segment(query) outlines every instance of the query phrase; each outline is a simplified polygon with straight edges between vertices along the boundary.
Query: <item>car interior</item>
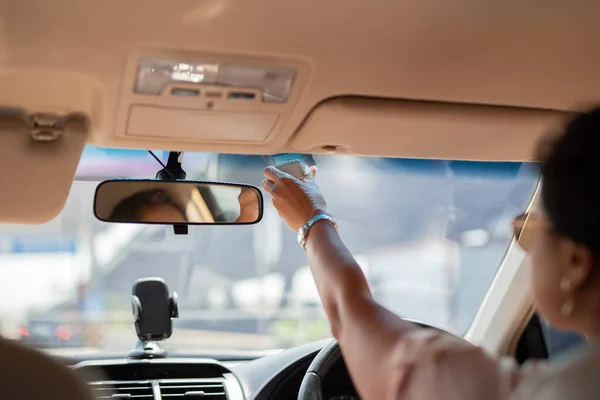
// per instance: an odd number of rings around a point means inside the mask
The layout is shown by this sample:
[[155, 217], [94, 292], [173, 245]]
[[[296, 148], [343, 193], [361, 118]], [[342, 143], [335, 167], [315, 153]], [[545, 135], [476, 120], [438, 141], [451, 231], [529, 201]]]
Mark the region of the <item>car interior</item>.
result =
[[[364, 271], [378, 302], [419, 325], [445, 332], [519, 363], [552, 357], [586, 338], [553, 329], [537, 315], [528, 290], [528, 258], [513, 240], [512, 217], [535, 208], [541, 179], [533, 155], [538, 139], [559, 128], [566, 118], [598, 101], [600, 56], [597, 38], [600, 3], [378, 0], [285, 2], [272, 0], [82, 1], [3, 0], [0, 9], [0, 337], [69, 366], [98, 398], [321, 399], [338, 400], [359, 398], [328, 325], [297, 236], [283, 224], [261, 186], [264, 167], [297, 161], [318, 168], [317, 178], [343, 238]], [[28, 378], [33, 382], [43, 372], [31, 366]], [[129, 207], [115, 218], [117, 206], [128, 200]]]

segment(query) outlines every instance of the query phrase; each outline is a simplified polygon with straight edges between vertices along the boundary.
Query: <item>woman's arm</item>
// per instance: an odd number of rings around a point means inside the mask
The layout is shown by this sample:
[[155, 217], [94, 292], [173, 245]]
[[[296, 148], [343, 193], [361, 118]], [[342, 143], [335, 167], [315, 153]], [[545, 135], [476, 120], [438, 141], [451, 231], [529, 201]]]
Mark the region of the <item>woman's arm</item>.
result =
[[396, 380], [394, 372], [398, 367], [397, 353], [395, 349], [401, 338], [408, 332], [419, 328], [415, 325], [400, 318], [376, 302], [371, 295], [367, 282], [359, 266], [341, 240], [334, 225], [325, 220], [315, 223], [309, 232], [306, 249], [310, 267], [331, 326], [334, 337], [338, 340], [351, 375], [359, 392], [364, 398], [375, 399], [387, 399]]
[[[381, 400], [388, 397], [393, 386], [397, 381], [397, 376], [393, 371], [397, 370], [398, 358], [396, 348], [401, 342], [402, 337], [408, 332], [419, 328], [415, 325], [400, 318], [376, 302], [371, 295], [367, 282], [358, 264], [343, 243], [334, 225], [327, 221], [323, 220], [315, 223], [309, 230], [305, 247], [310, 267], [334, 336], [338, 341], [354, 382], [359, 392], [364, 398]], [[263, 188], [273, 196], [273, 203], [279, 213], [292, 230], [296, 231], [317, 214], [327, 213], [326, 203], [312, 176], [317, 172], [314, 168], [305, 180], [299, 180], [273, 167], [265, 169], [265, 180], [262, 184]]]
[[[379, 304], [373, 299], [366, 280], [358, 264], [343, 243], [334, 225], [326, 220], [319, 220], [309, 229], [305, 248], [310, 266], [334, 336], [338, 341], [354, 383], [362, 398], [380, 400], [400, 398], [406, 400], [459, 399], [463, 400], [482, 399], [491, 400], [505, 398], [511, 386], [496, 361], [482, 350], [454, 337], [423, 328], [402, 319]], [[326, 203], [315, 182], [311, 177], [299, 180], [270, 166], [265, 171], [266, 178], [262, 184], [263, 188], [273, 196], [273, 204], [284, 221], [295, 231], [318, 214], [327, 213]]]

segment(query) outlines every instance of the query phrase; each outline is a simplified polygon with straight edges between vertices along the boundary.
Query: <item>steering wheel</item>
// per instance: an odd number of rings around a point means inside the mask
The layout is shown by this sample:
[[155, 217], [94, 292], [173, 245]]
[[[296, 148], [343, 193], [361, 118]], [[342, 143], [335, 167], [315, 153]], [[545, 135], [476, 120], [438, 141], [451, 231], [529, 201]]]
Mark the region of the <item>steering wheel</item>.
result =
[[[340, 348], [336, 340], [332, 340], [329, 344], [322, 348], [313, 360], [303, 378], [299, 391], [298, 400], [323, 400], [323, 394], [322, 389], [323, 381], [326, 375], [333, 366], [342, 356]], [[414, 323], [422, 328], [439, 330], [438, 331], [455, 336], [441, 329], [427, 325], [423, 323], [406, 319], [406, 320]]]
[[323, 400], [322, 381], [331, 368], [342, 356], [340, 348], [336, 340], [335, 339], [322, 348], [313, 360], [303, 378], [299, 391], [298, 400]]

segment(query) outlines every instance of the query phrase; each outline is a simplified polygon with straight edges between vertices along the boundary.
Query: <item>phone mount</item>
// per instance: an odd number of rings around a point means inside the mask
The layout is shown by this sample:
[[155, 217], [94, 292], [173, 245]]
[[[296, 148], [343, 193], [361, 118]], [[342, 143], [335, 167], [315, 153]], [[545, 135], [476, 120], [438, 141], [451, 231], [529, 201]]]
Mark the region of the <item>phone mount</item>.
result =
[[161, 348], [158, 342], [168, 339], [172, 333], [172, 318], [178, 318], [177, 292], [169, 292], [167, 285], [161, 278], [145, 278], [139, 280], [133, 285], [132, 294], [132, 310], [134, 318], [134, 326], [139, 340], [132, 351], [130, 351], [128, 357], [134, 359], [142, 359], [165, 358], [167, 355], [167, 351]]
[[143, 359], [166, 358], [167, 356], [167, 351], [161, 347], [159, 343], [147, 341], [139, 340], [136, 344], [133, 350], [129, 351], [128, 358], [133, 359]]

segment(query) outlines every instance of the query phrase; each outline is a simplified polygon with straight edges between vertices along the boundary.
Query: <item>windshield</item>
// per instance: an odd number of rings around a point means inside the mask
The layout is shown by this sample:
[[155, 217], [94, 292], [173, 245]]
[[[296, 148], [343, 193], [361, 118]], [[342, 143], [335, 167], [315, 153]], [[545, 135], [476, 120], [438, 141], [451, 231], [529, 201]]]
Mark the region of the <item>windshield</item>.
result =
[[[109, 224], [97, 221], [92, 213], [93, 195], [98, 182], [107, 178], [153, 178], [161, 167], [146, 151], [85, 148], [65, 209], [55, 220], [42, 225], [0, 225], [0, 328], [2, 335], [39, 348], [127, 353], [137, 341], [131, 314], [131, 286], [138, 277], [162, 277], [179, 296], [180, 318], [174, 321], [174, 334], [162, 346], [168, 349], [186, 352], [207, 352], [280, 349], [331, 336], [303, 251], [292, 232], [283, 224], [266, 196], [264, 220], [253, 226], [191, 226], [187, 236], [174, 235], [172, 226]], [[436, 325], [461, 335], [468, 329], [511, 242], [510, 218], [527, 208], [540, 178], [536, 170], [527, 164], [395, 159], [336, 155], [312, 157], [319, 169], [317, 178], [346, 243], [362, 267], [377, 299], [399, 315]], [[207, 153], [186, 153], [182, 163], [188, 179], [240, 182], [260, 186], [269, 157]], [[166, 160], [167, 152], [156, 152], [159, 159]]]

